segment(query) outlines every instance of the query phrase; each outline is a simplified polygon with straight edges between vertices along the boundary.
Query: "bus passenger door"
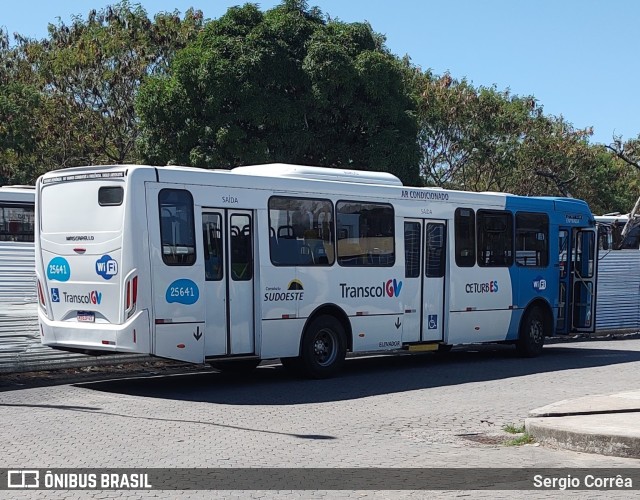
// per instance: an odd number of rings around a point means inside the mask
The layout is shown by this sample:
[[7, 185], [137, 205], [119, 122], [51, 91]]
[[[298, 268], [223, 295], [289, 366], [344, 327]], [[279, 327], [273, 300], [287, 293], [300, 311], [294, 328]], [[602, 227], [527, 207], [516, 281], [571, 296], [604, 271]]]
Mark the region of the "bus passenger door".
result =
[[214, 356], [254, 354], [255, 350], [254, 329], [254, 303], [253, 276], [254, 270], [253, 247], [253, 215], [251, 211], [215, 209], [204, 209], [202, 213], [202, 222], [205, 287], [206, 356]]
[[567, 334], [572, 332], [592, 333], [595, 329], [595, 301], [597, 269], [597, 237], [595, 229], [581, 229], [566, 227], [561, 227], [559, 233], [559, 251], [560, 275], [558, 309], [558, 315], [556, 330], [558, 334]]
[[[196, 363], [204, 363], [205, 342], [204, 329], [205, 311], [200, 262], [200, 253], [197, 249], [199, 214], [195, 212], [192, 194], [188, 190], [154, 185], [147, 188], [147, 212], [149, 235], [151, 274], [151, 284], [153, 296], [153, 329], [151, 353], [160, 357]], [[132, 295], [136, 294], [136, 283], [132, 287]], [[125, 293], [130, 293], [128, 284]]]
[[570, 260], [572, 243], [570, 236], [571, 228], [559, 228], [559, 276], [560, 280], [559, 284], [558, 313], [556, 325], [556, 333], [561, 334], [568, 334], [570, 329], [570, 323], [567, 319], [570, 313], [569, 306], [569, 295], [571, 288], [571, 283]]
[[596, 229], [581, 229], [575, 230], [575, 243], [572, 254], [573, 268], [573, 276], [571, 313], [572, 330], [576, 332], [591, 333], [595, 331], [595, 315], [597, 264], [597, 236]]
[[443, 340], [443, 330], [445, 295], [446, 252], [446, 221], [425, 220], [424, 259], [425, 265], [423, 295], [423, 322], [422, 341], [434, 341]]
[[405, 252], [405, 278], [403, 287], [406, 299], [404, 306], [403, 335], [403, 342], [439, 341], [443, 339], [444, 299], [445, 295], [446, 245], [446, 221], [421, 219], [405, 219], [404, 226]]
[[229, 210], [227, 214], [229, 233], [227, 248], [228, 248], [228, 314], [229, 318], [228, 325], [229, 349], [228, 354], [253, 354], [255, 350], [254, 335], [254, 293], [253, 216], [251, 211]]

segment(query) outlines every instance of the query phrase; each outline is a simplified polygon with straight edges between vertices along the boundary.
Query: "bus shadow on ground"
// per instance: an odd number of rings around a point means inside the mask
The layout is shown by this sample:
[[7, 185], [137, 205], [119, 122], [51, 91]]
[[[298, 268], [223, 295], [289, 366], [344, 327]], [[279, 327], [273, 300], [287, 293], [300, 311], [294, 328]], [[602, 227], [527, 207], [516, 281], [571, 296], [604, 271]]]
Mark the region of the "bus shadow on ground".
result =
[[341, 373], [335, 379], [313, 380], [296, 378], [278, 364], [263, 365], [247, 375], [225, 374], [214, 371], [194, 374], [178, 374], [76, 383], [75, 387], [118, 394], [186, 401], [236, 405], [285, 405], [330, 402], [462, 384], [520, 377], [541, 373], [607, 366], [640, 361], [640, 352], [599, 348], [545, 347], [543, 355], [530, 359], [518, 358], [511, 346], [481, 346], [476, 349], [454, 350], [447, 354], [408, 354], [351, 358], [347, 360]]

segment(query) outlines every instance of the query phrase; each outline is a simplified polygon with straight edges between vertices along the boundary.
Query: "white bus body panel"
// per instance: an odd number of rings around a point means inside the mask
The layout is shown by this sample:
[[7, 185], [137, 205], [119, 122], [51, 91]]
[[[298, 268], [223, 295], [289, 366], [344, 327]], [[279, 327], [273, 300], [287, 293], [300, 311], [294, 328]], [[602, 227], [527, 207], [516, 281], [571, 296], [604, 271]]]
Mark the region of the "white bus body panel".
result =
[[508, 268], [483, 268], [478, 266], [470, 268], [460, 268], [449, 277], [450, 290], [450, 313], [447, 342], [451, 344], [474, 343], [501, 340], [505, 340], [513, 313], [512, 296], [513, 292]]
[[[45, 309], [40, 307], [38, 312], [44, 344], [65, 349], [123, 352], [150, 353], [150, 288], [148, 239], [144, 195], [144, 177], [152, 178], [152, 169], [140, 169], [133, 175], [126, 176], [126, 166], [80, 168], [49, 174], [47, 179], [38, 181], [38, 205], [45, 208], [37, 212], [36, 273], [44, 293]], [[124, 191], [122, 203], [112, 206], [98, 206], [98, 192], [101, 187], [121, 187]], [[135, 308], [125, 315], [126, 285], [134, 277], [138, 278], [138, 300]]]

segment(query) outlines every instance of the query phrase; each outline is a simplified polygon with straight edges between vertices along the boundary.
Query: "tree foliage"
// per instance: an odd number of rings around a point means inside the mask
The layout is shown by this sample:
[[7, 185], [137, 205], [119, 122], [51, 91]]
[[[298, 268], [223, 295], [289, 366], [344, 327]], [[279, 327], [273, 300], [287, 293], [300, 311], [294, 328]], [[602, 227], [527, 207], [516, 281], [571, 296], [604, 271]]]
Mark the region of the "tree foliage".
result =
[[150, 20], [143, 8], [126, 1], [49, 26], [47, 38], [33, 40], [0, 31], [0, 183], [32, 183], [38, 175], [50, 169], [85, 164], [147, 162], [160, 165], [171, 163], [223, 169], [239, 165], [278, 162], [391, 171], [407, 183], [477, 191], [503, 191], [526, 195], [564, 195], [586, 199], [594, 212], [628, 211], [639, 194], [640, 136], [626, 141], [617, 136], [609, 146], [590, 144], [591, 129], [576, 129], [562, 117], [547, 115], [534, 96], [520, 96], [495, 88], [474, 87], [469, 81], [424, 71], [388, 52], [384, 38], [367, 23], [347, 23], [331, 19], [302, 0], [287, 0], [265, 13], [253, 4], [230, 8], [220, 19], [205, 22], [200, 11], [161, 13]]
[[209, 168], [226, 168], [239, 165], [272, 162], [287, 162], [336, 167], [359, 168], [391, 171], [410, 183], [418, 181], [418, 156], [413, 102], [405, 85], [405, 67], [384, 46], [384, 38], [375, 33], [368, 24], [327, 21], [317, 9], [309, 9], [303, 1], [287, 1], [264, 13], [252, 4], [231, 8], [219, 19], [207, 24], [197, 41], [176, 56], [169, 75], [151, 78], [143, 85], [137, 104], [144, 129], [143, 151], [147, 160], [158, 164], [177, 163]]
[[419, 128], [419, 141], [422, 153], [421, 171], [426, 184], [464, 190], [509, 192], [522, 195], [555, 195], [581, 197], [588, 201], [594, 211], [627, 210], [635, 195], [629, 189], [630, 183], [629, 169], [603, 148], [589, 144], [591, 129], [576, 129], [562, 118], [546, 115], [533, 96], [514, 96], [508, 91], [499, 91], [495, 88], [475, 88], [465, 80], [457, 81], [447, 74], [437, 77], [428, 72], [417, 79]]
[[[0, 56], [5, 81], [10, 78], [13, 84], [1, 86], [0, 96], [0, 117], [12, 115], [12, 122], [23, 127], [22, 144], [2, 143], [3, 155], [16, 171], [32, 170], [36, 175], [44, 165], [46, 169], [88, 164], [132, 162], [138, 159], [135, 147], [139, 132], [139, 122], [133, 105], [141, 82], [148, 76], [166, 71], [174, 53], [193, 39], [202, 26], [202, 13], [190, 9], [181, 20], [177, 12], [158, 14], [152, 22], [142, 7], [124, 2], [97, 11], [92, 10], [85, 19], [75, 16], [69, 26], [62, 21], [48, 26], [48, 37], [42, 40], [27, 39], [18, 35], [16, 47], [10, 47], [6, 33]], [[35, 139], [34, 145], [26, 146], [30, 139]], [[22, 175], [27, 180], [34, 175]], [[21, 176], [9, 175], [10, 179]], [[22, 121], [16, 122], [18, 115]]]

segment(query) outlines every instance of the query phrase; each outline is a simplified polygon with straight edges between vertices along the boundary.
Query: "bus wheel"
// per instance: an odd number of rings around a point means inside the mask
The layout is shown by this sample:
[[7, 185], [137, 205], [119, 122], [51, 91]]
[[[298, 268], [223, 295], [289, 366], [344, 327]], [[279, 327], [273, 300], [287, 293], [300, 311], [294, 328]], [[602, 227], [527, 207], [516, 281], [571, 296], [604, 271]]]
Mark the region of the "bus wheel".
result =
[[542, 353], [545, 337], [548, 327], [548, 323], [543, 310], [538, 306], [532, 306], [525, 314], [520, 326], [519, 337], [516, 346], [518, 354], [524, 357], [534, 357]]
[[309, 324], [304, 333], [301, 348], [301, 363], [304, 374], [312, 378], [326, 378], [335, 375], [339, 370], [344, 362], [346, 354], [345, 332], [341, 323], [334, 316], [324, 315], [315, 319]]
[[238, 374], [243, 373], [248, 373], [252, 371], [257, 367], [261, 360], [255, 359], [239, 359], [237, 360], [230, 360], [210, 362], [209, 364], [214, 368], [224, 373], [234, 373]]

